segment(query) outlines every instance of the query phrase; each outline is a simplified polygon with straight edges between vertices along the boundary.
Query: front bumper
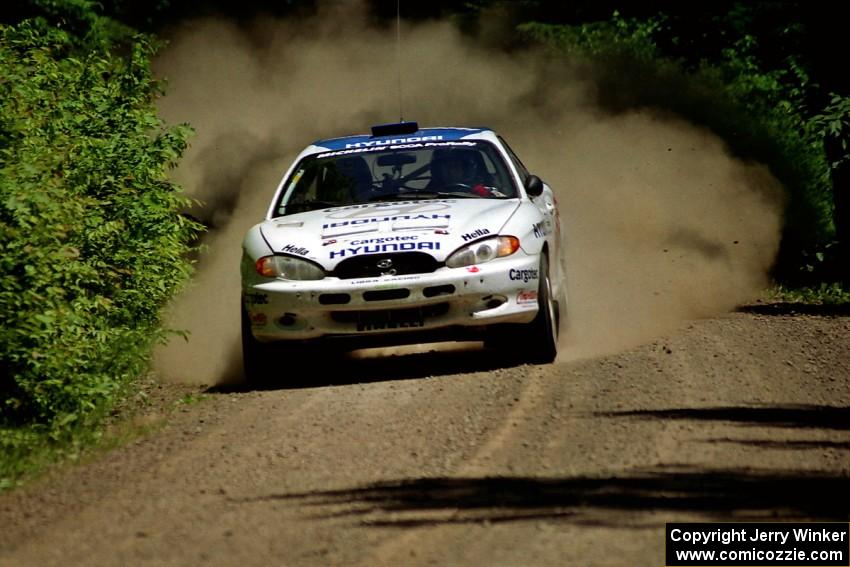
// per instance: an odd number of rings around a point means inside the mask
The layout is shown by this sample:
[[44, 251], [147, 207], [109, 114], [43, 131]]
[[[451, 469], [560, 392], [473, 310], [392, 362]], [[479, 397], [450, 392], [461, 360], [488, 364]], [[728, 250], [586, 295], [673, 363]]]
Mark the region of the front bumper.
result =
[[312, 281], [272, 280], [255, 275], [250, 264], [243, 266], [243, 303], [248, 314], [253, 335], [260, 341], [305, 340], [331, 336], [358, 336], [417, 332], [462, 327], [483, 329], [492, 324], [532, 322], [538, 310], [537, 297], [540, 257], [520, 252], [510, 257], [499, 259], [480, 265], [461, 268], [442, 267], [432, 273], [346, 280], [334, 278]]

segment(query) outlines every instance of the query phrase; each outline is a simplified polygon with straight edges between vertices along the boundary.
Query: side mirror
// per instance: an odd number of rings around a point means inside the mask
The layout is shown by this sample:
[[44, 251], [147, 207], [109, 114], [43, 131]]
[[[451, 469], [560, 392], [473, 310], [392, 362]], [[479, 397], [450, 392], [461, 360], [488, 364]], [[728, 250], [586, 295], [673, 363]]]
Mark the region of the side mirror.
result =
[[529, 175], [525, 181], [525, 189], [529, 197], [537, 197], [541, 195], [543, 191], [543, 183], [541, 179], [535, 175]]

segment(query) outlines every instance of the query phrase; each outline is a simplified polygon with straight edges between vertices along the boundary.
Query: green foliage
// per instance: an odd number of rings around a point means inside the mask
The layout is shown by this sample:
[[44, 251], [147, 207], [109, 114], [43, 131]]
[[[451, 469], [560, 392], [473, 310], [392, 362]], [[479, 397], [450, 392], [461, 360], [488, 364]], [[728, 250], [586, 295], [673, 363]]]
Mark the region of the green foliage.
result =
[[189, 393], [180, 398], [174, 405], [181, 406], [190, 406], [199, 404], [207, 400], [209, 398], [203, 394], [197, 394]]
[[646, 62], [654, 62], [660, 55], [654, 41], [653, 36], [664, 23], [665, 19], [661, 16], [647, 20], [623, 19], [618, 12], [614, 12], [611, 20], [584, 23], [579, 25], [562, 25], [531, 22], [519, 25], [519, 31], [539, 41], [566, 52], [576, 53], [604, 60], [609, 63], [621, 57]]
[[831, 92], [829, 104], [809, 121], [808, 126], [814, 135], [826, 139], [833, 139], [840, 148], [841, 153], [830, 163], [830, 167], [834, 169], [844, 165], [850, 158], [850, 145], [848, 141], [850, 137], [850, 97], [842, 96]]
[[835, 237], [829, 163], [824, 150], [824, 136], [833, 131], [847, 138], [848, 102], [838, 96], [821, 115], [812, 116], [805, 105], [816, 86], [810, 83], [805, 69], [794, 57], [786, 56], [779, 65], [769, 66], [762, 61], [757, 37], [746, 33], [747, 16], [733, 11], [726, 16], [730, 23], [718, 47], [698, 46], [692, 37], [682, 38], [675, 25], [662, 15], [645, 20], [625, 19], [615, 13], [611, 20], [569, 26], [534, 23], [522, 24], [519, 29], [526, 36], [550, 46], [558, 54], [568, 53], [588, 67], [599, 84], [599, 103], [614, 112], [643, 107], [671, 111], [718, 134], [735, 155], [767, 164], [788, 193], [784, 234], [775, 272], [780, 279], [795, 280], [805, 271], [806, 255], [821, 250]]
[[86, 450], [104, 444], [103, 431], [91, 427], [87, 424], [71, 425], [56, 427], [51, 432], [47, 427], [36, 425], [0, 428], [0, 492], [21, 485], [24, 479], [34, 476], [45, 470], [53, 462], [77, 462]]
[[[90, 0], [29, 0], [28, 7], [19, 14], [24, 19], [37, 17], [53, 28], [66, 32], [62, 42], [67, 46], [85, 49], [95, 48], [107, 50], [118, 40], [134, 36], [134, 31], [114, 18], [103, 17], [103, 11], [115, 7], [116, 2], [106, 2]], [[14, 19], [12, 23], [21, 23]]]
[[822, 283], [816, 286], [794, 287], [780, 285], [768, 291], [766, 299], [773, 301], [821, 305], [850, 305], [850, 290], [838, 283], [834, 282], [832, 283]]
[[[27, 445], [21, 436], [46, 434], [57, 440], [73, 429], [97, 421], [145, 369], [152, 344], [162, 337], [160, 310], [191, 272], [184, 253], [199, 227], [179, 214], [186, 201], [166, 176], [186, 146], [189, 127], [166, 128], [157, 117], [154, 104], [160, 88], [150, 73], [149, 60], [156, 47], [149, 37], [128, 35], [126, 29], [108, 25], [91, 14], [84, 40], [39, 18], [0, 28], [0, 365], [0, 450]], [[41, 2], [48, 5], [91, 7], [87, 1]], [[13, 429], [29, 423], [30, 429]]]

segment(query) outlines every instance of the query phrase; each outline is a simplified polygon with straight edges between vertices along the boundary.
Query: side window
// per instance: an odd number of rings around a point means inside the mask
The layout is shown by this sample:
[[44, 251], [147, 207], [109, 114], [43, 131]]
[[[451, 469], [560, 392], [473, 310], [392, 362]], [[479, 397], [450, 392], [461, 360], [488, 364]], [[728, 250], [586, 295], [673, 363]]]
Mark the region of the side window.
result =
[[285, 199], [289, 194], [289, 203], [293, 205], [302, 204], [316, 199], [320, 170], [309, 159], [300, 163], [298, 167], [288, 181], [285, 189], [281, 194], [280, 198], [277, 204], [277, 216], [283, 215], [287, 212], [284, 203]]
[[291, 184], [297, 187], [291, 198], [292, 203], [301, 203], [316, 199], [319, 180], [323, 172], [319, 169], [315, 167], [308, 167], [298, 171], [293, 177]]
[[530, 174], [528, 170], [503, 138], [499, 136], [500, 141], [506, 149], [513, 164], [516, 168], [518, 172], [523, 183], [524, 183]]

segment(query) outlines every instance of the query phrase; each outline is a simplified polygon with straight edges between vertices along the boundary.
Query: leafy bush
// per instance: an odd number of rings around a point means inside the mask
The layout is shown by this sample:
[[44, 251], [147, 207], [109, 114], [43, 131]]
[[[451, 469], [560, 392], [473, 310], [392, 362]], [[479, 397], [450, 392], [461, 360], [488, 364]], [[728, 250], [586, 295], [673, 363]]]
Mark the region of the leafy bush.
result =
[[793, 303], [802, 303], [812, 305], [825, 305], [850, 306], [850, 291], [837, 282], [829, 283], [823, 282], [815, 286], [791, 287], [779, 285], [771, 289], [765, 294], [765, 298], [770, 301], [777, 301]]
[[780, 66], [769, 68], [759, 60], [757, 38], [743, 33], [731, 40], [727, 34], [710, 58], [690, 44], [677, 52], [698, 51], [698, 59], [676, 56], [680, 38], [663, 15], [645, 20], [625, 19], [616, 14], [611, 20], [572, 25], [529, 23], [520, 26], [521, 33], [552, 48], [558, 53], [569, 53], [581, 60], [599, 85], [599, 103], [614, 112], [643, 107], [649, 107], [672, 112], [710, 129], [723, 138], [736, 156], [766, 163], [787, 190], [786, 220], [780, 252], [774, 271], [776, 276], [785, 281], [806, 279], [810, 265], [806, 257], [825, 249], [834, 239], [833, 202], [831, 193], [830, 168], [824, 149], [824, 136], [837, 126], [835, 120], [808, 114], [806, 103], [813, 88], [804, 70], [793, 57], [786, 57]]
[[[152, 344], [161, 337], [160, 310], [191, 271], [184, 254], [199, 227], [179, 214], [187, 201], [165, 175], [184, 150], [190, 130], [185, 126], [166, 128], [157, 117], [154, 102], [160, 91], [150, 72], [149, 61], [156, 47], [149, 37], [106, 33], [103, 27], [85, 41], [38, 18], [0, 28], [0, 373], [0, 428], [33, 424], [59, 438], [65, 430], [96, 421], [145, 368]], [[14, 444], [14, 435], [6, 431], [9, 444]]]

